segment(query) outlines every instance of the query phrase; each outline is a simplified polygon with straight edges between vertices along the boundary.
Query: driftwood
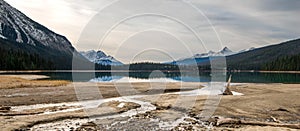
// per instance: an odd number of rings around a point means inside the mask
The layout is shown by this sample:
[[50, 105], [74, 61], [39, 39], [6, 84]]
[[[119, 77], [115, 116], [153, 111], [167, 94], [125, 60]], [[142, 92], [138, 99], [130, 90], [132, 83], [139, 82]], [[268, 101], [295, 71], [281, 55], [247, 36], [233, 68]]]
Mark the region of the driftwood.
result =
[[227, 124], [235, 124], [244, 125], [261, 126], [267, 126], [280, 127], [284, 127], [296, 129], [300, 129], [300, 124], [289, 124], [283, 123], [267, 122], [251, 121], [240, 120], [229, 118], [219, 118], [217, 121], [216, 126], [219, 126]]
[[271, 118], [274, 122], [281, 123], [283, 123], [281, 121], [276, 119], [275, 117], [271, 116]]
[[233, 94], [230, 89], [231, 78], [232, 76], [231, 74], [230, 77], [229, 77], [225, 91], [224, 90], [223, 95], [233, 95]]

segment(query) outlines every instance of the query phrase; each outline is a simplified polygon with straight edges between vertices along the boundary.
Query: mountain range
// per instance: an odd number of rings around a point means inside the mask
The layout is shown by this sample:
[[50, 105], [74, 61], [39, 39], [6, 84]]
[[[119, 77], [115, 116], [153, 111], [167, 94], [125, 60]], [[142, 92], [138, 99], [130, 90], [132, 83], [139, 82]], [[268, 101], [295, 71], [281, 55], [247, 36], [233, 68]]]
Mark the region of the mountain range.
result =
[[227, 47], [224, 47], [223, 49], [217, 52], [212, 51], [206, 52], [208, 53], [195, 54], [194, 56], [186, 58], [181, 59], [171, 62], [166, 62], [169, 63], [181, 65], [198, 64], [201, 64], [209, 62], [209, 57], [218, 56], [228, 56], [241, 53], [249, 51], [256, 49], [252, 47], [252, 48], [239, 51], [240, 52], [234, 52]]
[[210, 51], [207, 53], [197, 54], [192, 57], [197, 58], [202, 58], [214, 56], [221, 56], [219, 55], [223, 56], [227, 56], [232, 55], [237, 53], [232, 51], [227, 47], [224, 47], [221, 51], [217, 52]]
[[79, 53], [82, 55], [91, 62], [101, 65], [106, 65], [104, 66], [110, 65], [115, 65], [113, 66], [122, 65], [124, 64], [122, 63], [114, 58], [114, 57], [107, 55], [102, 51], [100, 51], [100, 50], [96, 52], [95, 50], [92, 50], [88, 51], [83, 51]]
[[233, 52], [228, 48], [226, 47], [222, 50], [218, 52], [214, 52], [210, 51], [207, 53], [197, 54], [190, 58], [181, 59], [176, 61], [170, 62], [171, 64], [186, 65], [196, 64], [202, 66], [206, 66], [210, 64], [210, 57], [219, 56], [225, 56], [228, 70], [300, 70], [300, 39], [296, 39], [288, 41], [278, 44], [274, 44], [270, 46], [267, 46], [259, 48], [253, 48], [243, 50], [238, 52]]
[[[73, 65], [80, 65], [75, 69], [92, 69], [96, 63], [96, 69], [109, 69], [110, 66], [124, 65], [121, 62], [101, 51], [95, 51], [93, 50], [79, 53], [72, 45], [65, 36], [57, 34], [46, 27], [36, 22], [28, 17], [24, 14], [8, 4], [4, 0], [0, 0], [0, 70], [67, 70], [74, 69]], [[171, 62], [161, 64], [155, 63], [130, 64], [130, 66], [137, 67], [131, 69], [142, 69], [146, 68], [153, 69], [157, 67], [160, 69], [165, 69], [165, 67], [170, 67], [166, 64], [172, 64], [172, 68], [168, 68], [167, 70], [176, 69], [173, 65], [189, 65], [195, 63], [199, 66], [206, 66], [210, 64], [210, 57], [219, 56], [225, 56], [226, 58], [227, 66], [229, 70], [300, 70], [300, 39], [293, 40], [260, 48], [252, 48], [236, 52], [231, 51], [230, 49], [226, 47], [222, 50], [218, 52], [209, 51], [208, 53], [197, 54], [192, 57], [181, 59]]]
[[[91, 62], [102, 65], [115, 65], [113, 66], [119, 65], [123, 65], [123, 63], [115, 59], [114, 57], [107, 55], [102, 51], [101, 50], [97, 51], [93, 50], [88, 50], [90, 51], [81, 51], [80, 54], [86, 58]], [[191, 58], [187, 58], [180, 60], [176, 61], [178, 65], [179, 64], [188, 64], [190, 63], [186, 61], [192, 60], [194, 58], [206, 58], [212, 56], [218, 56], [222, 55], [223, 56], [227, 56], [251, 50], [252, 48], [247, 50], [243, 50], [239, 52], [235, 52], [231, 51], [228, 47], [226, 47], [222, 50], [218, 52], [209, 51], [208, 53], [197, 54], [195, 55]], [[169, 63], [171, 62], [166, 62]]]

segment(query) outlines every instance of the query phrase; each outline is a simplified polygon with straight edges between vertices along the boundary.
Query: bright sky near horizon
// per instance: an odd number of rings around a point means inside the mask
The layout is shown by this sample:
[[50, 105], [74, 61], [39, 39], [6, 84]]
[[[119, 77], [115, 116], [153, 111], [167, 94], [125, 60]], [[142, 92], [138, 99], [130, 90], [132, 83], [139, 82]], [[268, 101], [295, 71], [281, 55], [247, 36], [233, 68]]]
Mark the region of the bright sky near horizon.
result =
[[171, 59], [177, 59], [192, 56], [193, 54], [206, 52], [209, 50], [219, 51], [226, 46], [235, 51], [255, 47], [260, 47], [272, 44], [275, 44], [292, 39], [300, 38], [300, 31], [298, 27], [300, 20], [300, 0], [224, 0], [220, 1], [204, 0], [125, 0], [119, 1], [105, 0], [4, 0], [37, 22], [62, 35], [66, 36], [78, 51], [92, 50], [101, 50], [123, 62], [142, 61], [150, 60], [155, 61], [167, 61]]

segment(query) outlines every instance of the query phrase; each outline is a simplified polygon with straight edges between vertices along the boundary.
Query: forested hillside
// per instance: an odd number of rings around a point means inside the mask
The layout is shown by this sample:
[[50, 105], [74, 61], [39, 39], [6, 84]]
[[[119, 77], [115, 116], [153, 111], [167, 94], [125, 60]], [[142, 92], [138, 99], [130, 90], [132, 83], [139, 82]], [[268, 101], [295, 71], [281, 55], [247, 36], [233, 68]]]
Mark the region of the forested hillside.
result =
[[246, 52], [226, 57], [227, 61], [227, 66], [229, 70], [272, 70], [270, 71], [277, 70], [299, 70], [299, 66], [300, 46], [300, 39], [284, 42], [280, 44], [268, 46], [260, 48]]
[[37, 54], [35, 53], [31, 54], [23, 51], [22, 50], [18, 50], [6, 49], [0, 46], [0, 69], [3, 70], [3, 69], [10, 70], [16, 70], [14, 69], [23, 70], [34, 70], [49, 69], [54, 69], [54, 65], [52, 61], [46, 60], [42, 58]]
[[278, 71], [300, 71], [300, 53], [299, 55], [287, 56], [282, 57], [278, 58], [275, 60], [266, 64], [263, 69], [265, 70]]

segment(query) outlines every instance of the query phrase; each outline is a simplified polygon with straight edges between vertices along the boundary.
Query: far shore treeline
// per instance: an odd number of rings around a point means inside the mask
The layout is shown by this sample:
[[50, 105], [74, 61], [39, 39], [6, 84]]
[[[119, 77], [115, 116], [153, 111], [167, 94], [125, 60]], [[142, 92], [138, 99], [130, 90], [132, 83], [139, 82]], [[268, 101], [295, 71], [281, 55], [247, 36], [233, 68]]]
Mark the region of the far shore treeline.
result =
[[[45, 59], [36, 53], [28, 53], [21, 50], [14, 51], [5, 49], [0, 46], [0, 70], [72, 70], [72, 67], [55, 67], [54, 61]], [[95, 70], [128, 70], [151, 71], [155, 70], [168, 71], [191, 70], [207, 71], [210, 70], [210, 64], [200, 64], [196, 66], [188, 65], [179, 65], [179, 67], [176, 63], [168, 64], [148, 62], [143, 62], [141, 63], [137, 63], [115, 66], [103, 65], [95, 64], [86, 68], [83, 67], [79, 69], [86, 70], [91, 70], [90, 67], [94, 67]], [[291, 56], [285, 56], [277, 58], [274, 60], [269, 62], [263, 63], [252, 64], [242, 63], [232, 64], [230, 60], [227, 60], [227, 70], [253, 70], [276, 71], [300, 71], [300, 55], [295, 55]], [[93, 64], [92, 62], [87, 65]], [[68, 64], [69, 65], [72, 63]]]
[[[9, 41], [1, 39], [0, 42], [0, 70], [70, 70], [74, 69], [72, 60], [77, 60], [72, 58], [77, 58], [80, 67], [76, 68], [78, 70], [116, 70], [147, 71], [161, 70], [162, 71], [170, 71], [189, 70], [210, 71], [210, 63], [208, 62], [201, 63], [201, 62], [194, 66], [190, 65], [177, 65], [176, 62], [164, 63], [157, 63], [149, 62], [135, 63], [116, 66], [102, 65], [92, 63], [86, 60], [81, 59], [84, 57], [72, 57], [72, 54], [60, 54], [44, 47], [36, 47], [24, 44]], [[262, 70], [267, 71], [300, 71], [300, 40], [298, 39], [279, 44], [256, 49], [254, 50], [226, 57], [227, 70], [231, 71], [238, 70], [254, 70], [258, 71]], [[202, 60], [194, 60], [196, 61], [200, 61]], [[49, 54], [51, 55], [44, 55]]]

